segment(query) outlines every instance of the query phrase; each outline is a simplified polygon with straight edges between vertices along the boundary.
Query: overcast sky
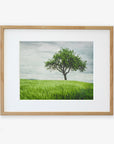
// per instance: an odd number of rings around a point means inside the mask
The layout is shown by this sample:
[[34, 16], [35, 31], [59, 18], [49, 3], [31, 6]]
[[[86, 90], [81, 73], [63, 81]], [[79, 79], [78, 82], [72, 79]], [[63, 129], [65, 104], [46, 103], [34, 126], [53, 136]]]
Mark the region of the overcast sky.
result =
[[73, 50], [77, 53], [76, 54], [80, 55], [82, 59], [87, 61], [87, 70], [84, 72], [78, 72], [80, 71], [74, 72], [70, 72], [67, 76], [69, 81], [70, 80], [75, 80], [89, 82], [93, 82], [93, 42], [82, 42], [66, 41], [68, 42], [62, 41], [56, 41], [50, 42], [52, 41], [45, 42], [47, 41], [33, 42], [21, 41], [20, 44], [20, 78], [27, 79], [38, 79], [45, 80], [43, 79], [57, 80], [61, 80], [63, 79], [63, 75], [60, 72], [56, 71], [51, 71], [46, 69], [45, 64], [45, 63], [47, 60], [52, 58], [54, 54], [62, 48], [68, 48]]

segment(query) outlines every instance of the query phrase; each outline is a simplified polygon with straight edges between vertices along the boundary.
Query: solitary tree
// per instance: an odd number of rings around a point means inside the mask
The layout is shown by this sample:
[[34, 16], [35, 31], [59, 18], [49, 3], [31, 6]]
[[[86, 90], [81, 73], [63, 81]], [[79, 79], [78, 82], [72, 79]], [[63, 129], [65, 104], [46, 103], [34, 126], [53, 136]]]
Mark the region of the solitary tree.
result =
[[67, 48], [62, 48], [61, 50], [54, 54], [52, 59], [50, 59], [46, 62], [45, 63], [45, 67], [47, 67], [47, 69], [53, 70], [57, 70], [61, 73], [63, 74], [65, 80], [67, 80], [67, 74], [71, 71], [76, 71], [78, 70], [82, 72], [86, 69], [86, 61], [82, 61], [81, 57], [79, 55], [75, 55], [75, 54], [74, 50], [71, 50]]

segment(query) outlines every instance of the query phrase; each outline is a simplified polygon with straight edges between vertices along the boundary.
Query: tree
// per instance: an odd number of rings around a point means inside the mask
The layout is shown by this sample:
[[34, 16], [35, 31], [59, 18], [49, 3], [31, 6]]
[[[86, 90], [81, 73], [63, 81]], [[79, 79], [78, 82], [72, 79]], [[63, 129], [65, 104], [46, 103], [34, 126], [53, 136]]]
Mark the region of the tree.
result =
[[53, 70], [57, 70], [61, 73], [63, 74], [65, 80], [67, 80], [67, 74], [71, 71], [76, 71], [78, 70], [82, 72], [86, 70], [86, 61], [82, 61], [81, 57], [79, 55], [75, 55], [75, 54], [74, 50], [71, 50], [67, 48], [62, 48], [61, 50], [54, 54], [52, 59], [50, 59], [46, 62], [45, 63], [45, 67], [47, 67], [47, 69]]

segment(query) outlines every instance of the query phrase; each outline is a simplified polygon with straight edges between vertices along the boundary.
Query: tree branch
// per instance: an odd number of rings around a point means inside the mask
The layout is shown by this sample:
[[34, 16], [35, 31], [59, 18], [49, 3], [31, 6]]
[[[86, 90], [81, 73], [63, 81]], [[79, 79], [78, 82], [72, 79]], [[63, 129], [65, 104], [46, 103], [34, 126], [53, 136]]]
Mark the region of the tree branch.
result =
[[70, 67], [66, 73], [67, 75], [69, 73], [71, 68]]
[[64, 72], [58, 68], [57, 69], [58, 71], [62, 73]]

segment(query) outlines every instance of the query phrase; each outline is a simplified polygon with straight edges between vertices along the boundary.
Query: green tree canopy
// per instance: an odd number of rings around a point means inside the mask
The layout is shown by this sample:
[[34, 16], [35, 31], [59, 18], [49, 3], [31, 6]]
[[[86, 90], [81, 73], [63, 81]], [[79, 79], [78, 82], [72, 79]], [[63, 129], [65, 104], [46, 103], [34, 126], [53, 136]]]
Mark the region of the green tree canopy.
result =
[[45, 67], [47, 67], [47, 69], [53, 70], [57, 70], [61, 73], [63, 74], [65, 80], [67, 80], [67, 79], [66, 75], [71, 71], [76, 71], [78, 70], [82, 72], [86, 70], [86, 63], [87, 63], [86, 61], [82, 61], [81, 57], [79, 55], [75, 55], [75, 54], [74, 50], [71, 50], [67, 48], [62, 48], [62, 49], [53, 55], [52, 59], [50, 59], [46, 62], [45, 63]]

